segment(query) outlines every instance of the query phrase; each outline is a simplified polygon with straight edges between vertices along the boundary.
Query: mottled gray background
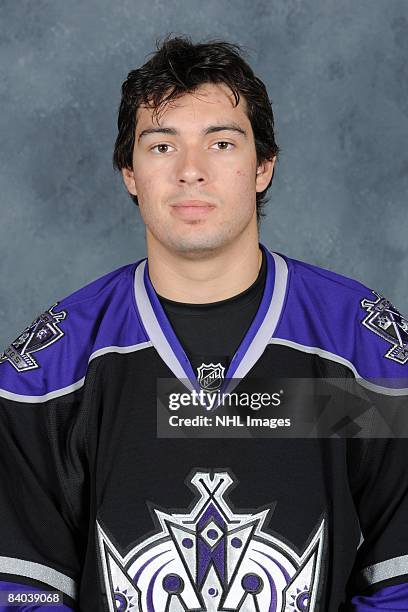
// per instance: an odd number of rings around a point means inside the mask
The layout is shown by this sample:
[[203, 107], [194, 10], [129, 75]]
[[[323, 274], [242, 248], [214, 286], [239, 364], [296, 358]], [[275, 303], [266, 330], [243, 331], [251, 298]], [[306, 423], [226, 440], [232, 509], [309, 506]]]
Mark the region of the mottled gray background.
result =
[[197, 41], [214, 36], [244, 45], [255, 71], [267, 84], [275, 113], [278, 142], [282, 149], [271, 192], [268, 217], [263, 223], [261, 239], [273, 249], [353, 277], [386, 294], [406, 313], [408, 309], [408, 229], [406, 203], [408, 180], [408, 0], [294, 0], [178, 1], [150, 0], [0, 0], [0, 187], [1, 191], [0, 324], [0, 348], [8, 344], [35, 315], [90, 280], [144, 255], [144, 232], [136, 211], [111, 163], [121, 85], [129, 71], [144, 62], [148, 53], [154, 50], [155, 40], [169, 32], [188, 35]]

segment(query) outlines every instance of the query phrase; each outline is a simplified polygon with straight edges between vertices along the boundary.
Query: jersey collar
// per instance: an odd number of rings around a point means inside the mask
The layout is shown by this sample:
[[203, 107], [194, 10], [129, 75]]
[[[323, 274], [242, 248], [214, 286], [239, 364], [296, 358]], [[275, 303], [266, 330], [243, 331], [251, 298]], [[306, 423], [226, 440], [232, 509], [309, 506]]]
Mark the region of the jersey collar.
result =
[[[267, 270], [264, 292], [258, 311], [231, 361], [220, 393], [230, 392], [250, 370], [262, 355], [276, 328], [281, 314], [286, 293], [288, 272], [286, 263], [283, 257], [276, 253], [270, 251], [261, 244], [266, 258]], [[136, 304], [144, 327], [153, 345], [163, 360], [178, 379], [191, 390], [200, 391], [200, 387], [190, 362], [170, 323], [150, 280], [147, 259], [143, 259], [138, 265], [135, 271], [135, 280], [134, 285]]]

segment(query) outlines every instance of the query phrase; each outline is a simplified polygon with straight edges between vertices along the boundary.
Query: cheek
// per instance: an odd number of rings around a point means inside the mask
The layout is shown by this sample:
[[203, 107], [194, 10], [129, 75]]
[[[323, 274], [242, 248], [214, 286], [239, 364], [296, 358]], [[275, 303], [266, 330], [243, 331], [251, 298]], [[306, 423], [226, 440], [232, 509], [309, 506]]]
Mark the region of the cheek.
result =
[[158, 180], [154, 177], [145, 173], [136, 173], [135, 176], [135, 182], [137, 191], [139, 198], [146, 201], [155, 201], [157, 197], [158, 188], [160, 184]]
[[160, 180], [156, 177], [151, 175], [145, 175], [139, 174], [139, 180], [137, 180], [137, 189], [140, 212], [145, 223], [145, 224], [150, 225], [153, 223], [158, 223], [160, 218], [165, 214], [165, 209], [163, 209], [162, 205], [166, 200], [166, 190], [164, 190]]
[[252, 175], [248, 170], [249, 169], [239, 169], [235, 171], [233, 179], [240, 182], [240, 184], [250, 183], [252, 186], [252, 184], [255, 180], [255, 179]]
[[241, 164], [240, 167], [235, 169], [235, 174], [240, 177], [250, 179], [255, 178], [257, 169], [252, 163], [248, 162], [247, 164]]
[[146, 194], [155, 189], [160, 183], [160, 178], [161, 172], [159, 168], [155, 168], [154, 164], [149, 163], [144, 157], [139, 158], [137, 157], [133, 163], [135, 182], [137, 190], [141, 193], [143, 192]]
[[239, 192], [246, 195], [246, 196], [254, 191], [255, 179], [250, 172], [246, 169], [239, 169], [234, 172], [232, 179], [233, 188], [235, 192]]

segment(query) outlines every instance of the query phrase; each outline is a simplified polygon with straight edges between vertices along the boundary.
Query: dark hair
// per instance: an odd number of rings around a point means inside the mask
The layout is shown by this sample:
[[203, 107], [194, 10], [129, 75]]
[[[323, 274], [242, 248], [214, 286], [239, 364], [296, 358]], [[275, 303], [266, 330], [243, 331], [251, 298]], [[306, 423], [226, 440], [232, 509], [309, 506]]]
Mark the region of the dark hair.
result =
[[[186, 93], [191, 93], [204, 83], [223, 83], [230, 87], [237, 106], [241, 95], [245, 98], [247, 105], [247, 112], [253, 131], [257, 157], [257, 165], [278, 155], [279, 149], [275, 141], [272, 104], [268, 97], [266, 87], [240, 55], [241, 46], [216, 39], [194, 45], [188, 37], [172, 37], [168, 34], [161, 45], [156, 41], [157, 52], [153, 52], [153, 57], [139, 68], [131, 71], [122, 85], [122, 97], [118, 113], [118, 133], [115, 144], [113, 158], [113, 167], [118, 170], [125, 168], [132, 168], [132, 163], [136, 123], [136, 112], [142, 104], [154, 109], [153, 116], [157, 116], [168, 102]], [[263, 214], [261, 210], [266, 202], [266, 193], [272, 182], [273, 174], [270, 182], [264, 191], [256, 194], [257, 213], [258, 221]], [[137, 196], [131, 195], [134, 202], [138, 204]]]

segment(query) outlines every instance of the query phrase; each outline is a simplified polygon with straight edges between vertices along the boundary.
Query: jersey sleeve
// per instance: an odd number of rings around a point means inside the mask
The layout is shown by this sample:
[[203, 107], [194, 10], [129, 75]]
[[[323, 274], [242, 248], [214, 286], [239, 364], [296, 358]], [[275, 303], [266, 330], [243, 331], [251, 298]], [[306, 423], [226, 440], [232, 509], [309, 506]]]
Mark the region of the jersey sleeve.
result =
[[[79, 609], [77, 600], [88, 529], [87, 510], [89, 503], [88, 496], [86, 434], [86, 415], [83, 408], [83, 385], [61, 390], [55, 389], [51, 383], [52, 369], [61, 371], [67, 368], [67, 354], [64, 348], [63, 316], [56, 317], [51, 308], [23, 332], [0, 357], [0, 610], [58, 610], [62, 612]], [[58, 591], [60, 602], [54, 606], [53, 595]], [[51, 359], [53, 367], [46, 367]]]
[[[358, 515], [363, 539], [358, 549], [354, 566], [348, 583], [350, 610], [361, 612], [368, 610], [397, 610], [408, 609], [408, 439], [387, 438], [383, 439], [369, 439], [359, 442], [352, 439], [351, 443], [359, 447], [358, 453], [361, 463], [360, 467], [351, 479], [354, 500]], [[352, 470], [357, 467], [354, 460]]]
[[[348, 585], [349, 597], [349, 609], [358, 612], [374, 610], [408, 610], [408, 375], [408, 322], [391, 303], [379, 294], [374, 293], [376, 299], [362, 299], [361, 304], [366, 313], [364, 318], [360, 320], [357, 347], [360, 362], [359, 371], [366, 380], [360, 381], [366, 385], [365, 394], [374, 409], [369, 419], [374, 435], [358, 440], [350, 440], [353, 456], [350, 478], [354, 500], [359, 519], [362, 537]], [[388, 421], [389, 429], [382, 427]]]

